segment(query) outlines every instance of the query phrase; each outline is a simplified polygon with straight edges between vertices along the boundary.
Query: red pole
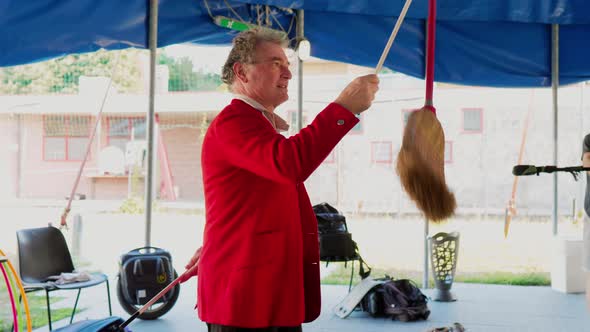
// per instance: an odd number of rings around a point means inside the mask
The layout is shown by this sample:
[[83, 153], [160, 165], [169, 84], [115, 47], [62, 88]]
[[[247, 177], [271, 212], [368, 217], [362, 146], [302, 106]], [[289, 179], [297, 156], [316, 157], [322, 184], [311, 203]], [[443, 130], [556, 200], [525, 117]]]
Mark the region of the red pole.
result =
[[426, 39], [426, 51], [425, 49], [426, 61], [425, 76], [426, 86], [425, 107], [435, 113], [437, 113], [433, 105], [433, 90], [434, 76], [435, 36], [436, 14], [436, 0], [429, 0], [428, 7], [427, 32]]

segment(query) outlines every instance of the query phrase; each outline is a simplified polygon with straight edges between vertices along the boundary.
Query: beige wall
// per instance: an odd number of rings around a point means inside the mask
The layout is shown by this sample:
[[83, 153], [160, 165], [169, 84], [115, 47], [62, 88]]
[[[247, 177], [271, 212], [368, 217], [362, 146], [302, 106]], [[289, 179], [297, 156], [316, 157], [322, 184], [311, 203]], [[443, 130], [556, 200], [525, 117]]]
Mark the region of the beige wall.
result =
[[174, 185], [178, 187], [179, 193], [179, 200], [203, 200], [203, 186], [201, 174], [201, 136], [199, 128], [175, 128], [162, 130], [162, 134], [167, 151], [168, 157], [173, 178]]
[[0, 140], [0, 199], [10, 198], [15, 196], [17, 192], [17, 157], [18, 145], [17, 127], [18, 119], [13, 115], [0, 116], [0, 133], [2, 133]]
[[[39, 115], [25, 115], [24, 119], [22, 136], [23, 140], [22, 149], [23, 157], [21, 179], [21, 197], [26, 198], [63, 198], [70, 195], [74, 182], [80, 166], [81, 161], [43, 161], [43, 118]], [[78, 186], [77, 193], [88, 193], [89, 189], [89, 182], [85, 175], [96, 169], [96, 149], [92, 149], [90, 157], [86, 164], [85, 171]]]
[[[44, 198], [63, 199], [70, 194], [82, 161], [43, 161], [43, 117], [39, 115], [21, 115], [23, 120], [21, 137], [23, 141], [22, 146], [21, 191], [20, 198]], [[180, 200], [203, 200], [200, 160], [201, 128], [179, 126], [162, 130], [162, 136], [167, 152], [174, 183], [178, 190]], [[90, 156], [86, 164], [76, 192], [97, 199], [122, 199], [128, 196], [128, 177], [124, 175], [116, 176], [103, 176], [98, 174], [98, 150], [107, 146], [107, 121], [102, 120], [99, 136], [93, 144]], [[0, 198], [16, 198], [18, 183], [18, 122], [16, 116], [2, 115], [0, 119], [0, 172]], [[142, 194], [143, 186], [134, 185], [133, 192]], [[156, 174], [156, 192], [160, 187], [160, 175]], [[159, 165], [155, 170], [160, 171]]]

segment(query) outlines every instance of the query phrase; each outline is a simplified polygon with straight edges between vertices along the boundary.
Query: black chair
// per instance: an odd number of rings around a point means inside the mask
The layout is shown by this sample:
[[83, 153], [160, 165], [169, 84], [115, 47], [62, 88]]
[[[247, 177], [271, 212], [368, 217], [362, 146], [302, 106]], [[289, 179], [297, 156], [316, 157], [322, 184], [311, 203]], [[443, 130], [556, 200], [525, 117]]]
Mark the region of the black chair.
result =
[[59, 290], [68, 290], [77, 289], [78, 291], [73, 310], [70, 319], [70, 324], [72, 323], [76, 310], [80, 295], [81, 289], [101, 284], [106, 283], [109, 312], [110, 317], [112, 313], [109, 283], [106, 275], [98, 273], [94, 274], [90, 274], [91, 277], [89, 281], [67, 283], [59, 285], [48, 278], [51, 276], [58, 276], [62, 273], [72, 273], [74, 270], [72, 259], [64, 237], [60, 230], [54, 227], [44, 227], [42, 228], [26, 229], [17, 231], [17, 237], [20, 273], [25, 292], [29, 292], [41, 290], [45, 290], [49, 325], [49, 330], [52, 331], [52, 325], [49, 292]]

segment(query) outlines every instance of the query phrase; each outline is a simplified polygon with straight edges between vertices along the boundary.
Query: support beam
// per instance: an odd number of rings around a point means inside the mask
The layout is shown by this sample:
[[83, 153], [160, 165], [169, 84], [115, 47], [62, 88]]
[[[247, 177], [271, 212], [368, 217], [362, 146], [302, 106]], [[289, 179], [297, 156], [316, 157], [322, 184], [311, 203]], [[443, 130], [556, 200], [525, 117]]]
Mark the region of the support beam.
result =
[[[559, 76], [559, 25], [555, 24], [552, 24], [551, 37], [552, 35], [551, 67], [552, 95], [553, 103], [553, 164], [557, 166], [558, 164], [558, 98]], [[558, 235], [558, 175], [556, 171], [553, 175], [553, 199], [552, 222], [552, 231], [553, 235]]]
[[[298, 133], [302, 128], [303, 110], [303, 61], [297, 55], [297, 59], [298, 67], [297, 65], [298, 73], [298, 92], [297, 101], [298, 105], [297, 114], [297, 129]], [[298, 43], [304, 38], [304, 10], [297, 10], [296, 13], [297, 17], [296, 32], [296, 39]]]
[[145, 246], [151, 246], [151, 227], [152, 207], [153, 193], [154, 145], [154, 116], [155, 112], [154, 107], [156, 67], [157, 40], [158, 24], [158, 0], [150, 0], [149, 5], [149, 36], [150, 64], [149, 95], [149, 107], [146, 121], [147, 127], [147, 166], [145, 192], [145, 216], [146, 220], [145, 237]]

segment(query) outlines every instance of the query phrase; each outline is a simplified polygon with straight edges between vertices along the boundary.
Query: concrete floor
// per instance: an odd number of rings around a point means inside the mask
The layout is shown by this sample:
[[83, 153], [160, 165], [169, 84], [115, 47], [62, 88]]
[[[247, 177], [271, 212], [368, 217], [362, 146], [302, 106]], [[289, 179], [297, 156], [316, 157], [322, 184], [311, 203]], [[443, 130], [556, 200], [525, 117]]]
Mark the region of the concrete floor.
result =
[[[372, 318], [365, 313], [358, 311], [345, 319], [341, 319], [334, 315], [331, 310], [347, 293], [347, 286], [322, 285], [323, 307], [322, 314], [316, 321], [304, 325], [304, 331], [309, 332], [398, 331], [423, 332], [434, 327], [448, 326], [455, 322], [461, 322], [467, 331], [490, 332], [525, 332], [529, 331], [574, 332], [590, 331], [590, 316], [585, 306], [584, 294], [564, 294], [547, 287], [533, 287], [467, 284], [454, 284], [453, 291], [459, 300], [449, 303], [429, 302], [431, 314], [427, 321], [405, 323], [382, 318]], [[193, 279], [182, 287], [179, 300], [171, 311], [159, 319], [151, 321], [136, 320], [129, 327], [135, 332], [189, 331], [202, 332], [206, 331], [206, 325], [199, 321], [193, 310], [196, 296], [195, 291], [196, 283]], [[108, 316], [104, 288], [85, 289], [79, 304], [88, 309], [76, 316], [76, 320], [99, 318]], [[129, 315], [122, 310], [113, 291], [113, 314], [127, 319]], [[54, 327], [67, 326], [67, 321], [55, 322]], [[423, 292], [427, 295], [432, 295], [433, 290], [429, 289]], [[37, 332], [48, 331], [45, 327], [34, 331]]]

